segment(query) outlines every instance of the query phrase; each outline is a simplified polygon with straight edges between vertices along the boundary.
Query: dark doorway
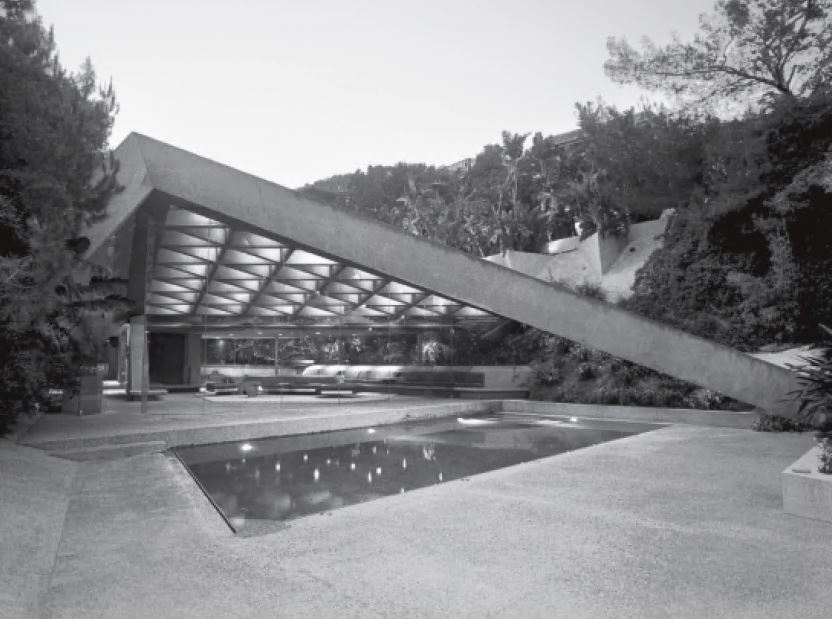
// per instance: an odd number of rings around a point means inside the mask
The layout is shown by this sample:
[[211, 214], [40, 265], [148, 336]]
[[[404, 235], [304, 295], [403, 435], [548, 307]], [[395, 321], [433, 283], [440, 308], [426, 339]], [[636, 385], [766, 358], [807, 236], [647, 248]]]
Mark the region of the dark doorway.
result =
[[148, 343], [149, 379], [151, 384], [174, 385], [184, 384], [185, 351], [185, 338], [184, 334], [150, 333], [148, 337]]

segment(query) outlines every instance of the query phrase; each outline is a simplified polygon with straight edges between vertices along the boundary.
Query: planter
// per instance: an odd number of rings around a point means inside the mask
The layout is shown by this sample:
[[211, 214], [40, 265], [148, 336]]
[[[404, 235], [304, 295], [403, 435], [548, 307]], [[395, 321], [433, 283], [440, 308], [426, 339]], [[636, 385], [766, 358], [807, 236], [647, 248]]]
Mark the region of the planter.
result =
[[823, 521], [831, 522], [831, 475], [819, 473], [820, 447], [816, 445], [791, 465], [784, 470], [781, 475], [784, 511], [794, 515]]
[[65, 388], [61, 412], [65, 414], [78, 415], [84, 415], [99, 414], [102, 409], [102, 400], [103, 384], [102, 377], [97, 368], [93, 367], [89, 368], [83, 368], [77, 377]]

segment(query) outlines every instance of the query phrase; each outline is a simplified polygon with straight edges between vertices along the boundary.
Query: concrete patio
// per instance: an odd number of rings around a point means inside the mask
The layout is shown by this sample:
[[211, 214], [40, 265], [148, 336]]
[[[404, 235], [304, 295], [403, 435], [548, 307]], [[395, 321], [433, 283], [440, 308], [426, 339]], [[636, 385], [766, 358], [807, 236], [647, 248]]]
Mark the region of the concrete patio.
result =
[[148, 400], [146, 413], [141, 411], [141, 402], [115, 397], [107, 398], [103, 414], [80, 417], [67, 415], [42, 415], [18, 440], [22, 444], [53, 451], [78, 450], [87, 451], [125, 448], [144, 444], [153, 452], [153, 442], [163, 450], [168, 447], [280, 435], [317, 432], [398, 422], [416, 418], [427, 418], [493, 410], [499, 403], [484, 401], [463, 401], [370, 393], [364, 393], [353, 396], [271, 395], [249, 398], [245, 396], [207, 396], [187, 393], [166, 395], [163, 399]]
[[[82, 617], [319, 617], [328, 615], [398, 617], [454, 616], [537, 617], [830, 617], [831, 536], [829, 524], [787, 515], [782, 510], [779, 473], [810, 446], [810, 435], [761, 434], [742, 429], [673, 424], [660, 430], [294, 521], [276, 533], [246, 538], [234, 536], [170, 451], [78, 463], [56, 458], [32, 447], [0, 441], [0, 607], [11, 616]], [[86, 435], [78, 427], [116, 424], [105, 416], [86, 419], [51, 417], [42, 419], [22, 440], [53, 448]], [[379, 402], [354, 403], [348, 416], [344, 406], [299, 405], [283, 419], [357, 419], [384, 414]], [[421, 408], [425, 414], [457, 414], [446, 407], [480, 404], [404, 399], [383, 403], [391, 415]], [[175, 420], [145, 422], [147, 426], [188, 426], [185, 413]], [[86, 429], [88, 439], [102, 436]]]

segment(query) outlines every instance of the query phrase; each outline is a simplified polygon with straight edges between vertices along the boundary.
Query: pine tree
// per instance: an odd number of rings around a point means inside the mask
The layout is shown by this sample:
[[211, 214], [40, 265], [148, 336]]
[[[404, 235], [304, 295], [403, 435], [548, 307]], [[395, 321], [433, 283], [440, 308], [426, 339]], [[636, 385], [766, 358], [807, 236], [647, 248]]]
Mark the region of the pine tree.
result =
[[46, 386], [64, 384], [73, 364], [91, 354], [74, 335], [85, 331], [85, 319], [93, 305], [98, 312], [102, 307], [101, 299], [88, 303], [94, 296], [92, 287], [75, 285], [72, 275], [90, 241], [79, 237], [82, 225], [102, 216], [107, 201], [117, 189], [115, 163], [107, 146], [116, 108], [112, 84], [100, 89], [89, 59], [76, 74], [65, 70], [59, 62], [52, 30], [44, 28], [31, 0], [0, 0], [0, 434], [8, 430], [19, 413], [30, 411], [44, 402]]

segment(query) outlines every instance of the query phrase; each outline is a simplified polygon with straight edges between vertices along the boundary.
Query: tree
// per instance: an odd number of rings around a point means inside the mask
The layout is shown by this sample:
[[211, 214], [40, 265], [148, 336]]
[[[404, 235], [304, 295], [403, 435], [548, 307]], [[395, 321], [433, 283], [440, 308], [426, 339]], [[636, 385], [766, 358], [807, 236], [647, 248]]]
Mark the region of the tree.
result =
[[95, 353], [84, 347], [85, 334], [92, 328], [85, 318], [105, 312], [109, 301], [120, 295], [111, 288], [99, 294], [99, 280], [77, 283], [72, 274], [90, 241], [79, 237], [82, 225], [100, 217], [111, 195], [117, 190], [116, 167], [107, 146], [116, 106], [112, 87], [98, 88], [91, 63], [87, 61], [78, 73], [67, 72], [58, 62], [52, 30], [45, 30], [30, 0], [0, 0], [0, 434], [8, 429], [17, 415], [43, 403], [46, 385], [63, 385], [73, 365]]
[[647, 38], [643, 40], [642, 52], [635, 51], [624, 39], [609, 38], [607, 44], [610, 57], [605, 66], [606, 74], [618, 83], [633, 83], [649, 90], [664, 91], [691, 98], [700, 103], [707, 102], [709, 98], [728, 99], [770, 98], [781, 96], [794, 98], [808, 95], [821, 84], [830, 80], [831, 22], [829, 0], [718, 0], [714, 15], [700, 15], [700, 32], [689, 42], [684, 42], [675, 36], [668, 46], [657, 46]]
[[820, 88], [812, 96], [794, 101], [782, 99], [770, 110], [721, 124], [709, 136], [704, 148], [702, 185], [689, 204], [678, 210], [666, 233], [664, 247], [653, 254], [637, 276], [629, 306], [639, 312], [703, 336], [748, 350], [774, 342], [813, 342], [817, 324], [828, 321], [831, 310], [831, 210], [830, 157], [831, 109], [829, 91]]
[[604, 190], [618, 210], [635, 218], [655, 219], [666, 209], [684, 207], [702, 181], [705, 144], [718, 126], [713, 118], [685, 113], [672, 113], [661, 107], [645, 105], [640, 111], [633, 109], [621, 111], [602, 103], [577, 105], [581, 126], [587, 136], [584, 149], [585, 155], [597, 169], [604, 171]]

